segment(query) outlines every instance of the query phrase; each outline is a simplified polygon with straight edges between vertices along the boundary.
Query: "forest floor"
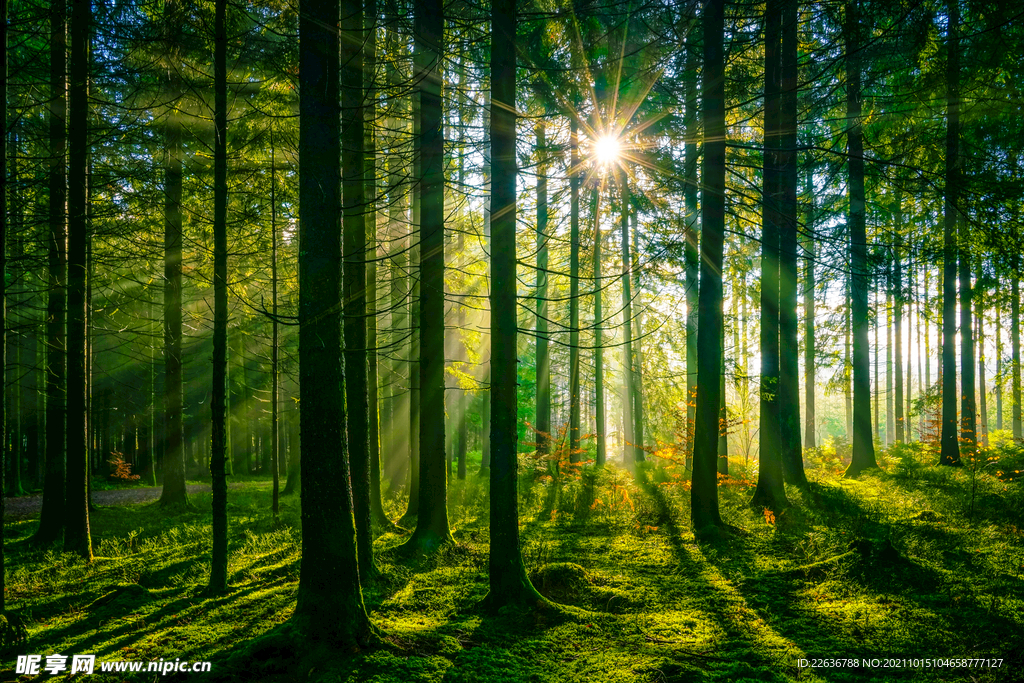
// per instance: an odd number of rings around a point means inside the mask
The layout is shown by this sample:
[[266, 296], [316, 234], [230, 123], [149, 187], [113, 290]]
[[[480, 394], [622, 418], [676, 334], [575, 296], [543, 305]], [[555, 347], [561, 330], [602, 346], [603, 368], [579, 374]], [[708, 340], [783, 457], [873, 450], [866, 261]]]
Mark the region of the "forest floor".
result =
[[[738, 530], [712, 541], [698, 540], [689, 527], [689, 481], [671, 461], [646, 467], [637, 478], [620, 468], [565, 470], [554, 479], [539, 461], [524, 457], [521, 478], [523, 556], [534, 582], [551, 599], [588, 610], [570, 619], [507, 608], [494, 615], [478, 607], [487, 590], [487, 481], [475, 476], [450, 487], [450, 518], [457, 544], [421, 561], [400, 559], [394, 551], [405, 535], [385, 532], [375, 540], [380, 577], [363, 591], [368, 611], [386, 639], [378, 649], [346, 654], [313, 670], [270, 673], [267, 662], [225, 657], [289, 618], [295, 604], [299, 562], [298, 497], [284, 497], [280, 522], [269, 513], [270, 481], [246, 480], [229, 493], [231, 593], [211, 599], [204, 594], [209, 569], [210, 493], [192, 493], [193, 509], [163, 509], [154, 504], [98, 508], [91, 519], [96, 560], [88, 566], [71, 554], [34, 549], [27, 542], [37, 523], [27, 518], [7, 521], [7, 604], [28, 626], [29, 642], [6, 648], [0, 681], [61, 680], [60, 676], [16, 677], [13, 667], [17, 654], [94, 654], [98, 661], [212, 660], [212, 671], [167, 680], [447, 682], [776, 681], [1020, 681], [1024, 674], [1024, 485], [1012, 475], [1024, 468], [1020, 450], [1006, 446], [961, 469], [932, 467], [934, 456], [921, 448], [896, 447], [880, 458], [883, 469], [854, 480], [842, 480], [839, 459], [824, 448], [808, 454], [810, 486], [786, 489], [792, 506], [776, 517], [748, 507], [754, 483], [739, 461], [720, 483], [722, 516]], [[88, 681], [160, 680], [153, 675], [95, 674]], [[387, 502], [396, 518], [403, 501]]]
[[[91, 499], [93, 504], [97, 506], [114, 506], [137, 505], [154, 502], [160, 499], [162, 487], [134, 486], [132, 487], [93, 490]], [[5, 503], [5, 520], [15, 520], [29, 518], [37, 518], [40, 512], [42, 503], [42, 494], [24, 496], [8, 498]], [[200, 493], [208, 493], [211, 489], [210, 484], [187, 484], [187, 490], [190, 496]], [[231, 483], [229, 489], [241, 488], [242, 483]]]

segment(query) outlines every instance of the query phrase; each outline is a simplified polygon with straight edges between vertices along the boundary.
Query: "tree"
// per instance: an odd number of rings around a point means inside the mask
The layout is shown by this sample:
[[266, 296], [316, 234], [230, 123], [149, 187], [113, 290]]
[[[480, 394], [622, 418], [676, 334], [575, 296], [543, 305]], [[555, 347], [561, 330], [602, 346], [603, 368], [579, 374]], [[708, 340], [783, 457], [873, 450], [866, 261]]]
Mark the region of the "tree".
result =
[[66, 377], [66, 308], [67, 262], [66, 243], [67, 237], [66, 214], [67, 175], [65, 150], [67, 109], [66, 86], [66, 0], [54, 0], [50, 6], [50, 72], [51, 100], [48, 115], [49, 120], [48, 275], [45, 364], [46, 420], [45, 470], [40, 523], [33, 540], [42, 544], [52, 543], [63, 539], [66, 504], [65, 417]]
[[725, 162], [726, 140], [725, 113], [724, 0], [707, 0], [703, 17], [704, 71], [701, 87], [704, 125], [704, 149], [702, 177], [698, 335], [697, 397], [693, 451], [693, 468], [691, 492], [691, 517], [693, 528], [698, 531], [723, 525], [718, 506], [717, 475], [717, 452], [719, 432], [720, 376], [721, 372], [723, 300], [722, 267], [724, 248], [725, 208]]
[[537, 179], [536, 183], [537, 203], [536, 233], [537, 245], [536, 267], [537, 271], [536, 358], [536, 418], [535, 422], [537, 447], [538, 454], [546, 454], [550, 452], [551, 430], [551, 364], [548, 343], [548, 210], [547, 179], [548, 151], [546, 147], [545, 130], [543, 122], [536, 125], [537, 165]]
[[800, 486], [807, 482], [803, 467], [800, 429], [799, 370], [797, 265], [799, 209], [798, 200], [798, 112], [797, 108], [798, 70], [798, 0], [782, 0], [780, 8], [782, 12], [780, 70], [779, 152], [780, 212], [781, 216], [780, 225], [779, 331], [780, 337], [779, 394], [781, 456], [784, 478], [789, 483]]
[[545, 602], [527, 576], [520, 549], [518, 509], [517, 410], [516, 388], [517, 378], [516, 215], [516, 119], [515, 110], [516, 0], [493, 0], [491, 6], [491, 110], [490, 120], [491, 164], [491, 353], [492, 383], [490, 395], [491, 406], [490, 525], [489, 591], [484, 600], [489, 609], [496, 610], [508, 604]]
[[370, 414], [368, 378], [366, 261], [367, 257], [367, 214], [374, 215], [366, 200], [364, 107], [365, 98], [363, 65], [365, 32], [363, 26], [363, 6], [359, 3], [344, 3], [340, 26], [342, 32], [341, 49], [342, 166], [344, 279], [343, 284], [347, 424], [352, 491], [360, 576], [365, 582], [376, 570], [373, 557], [370, 487]]
[[[942, 419], [939, 465], [960, 465], [960, 448], [958, 439], [956, 407], [957, 385], [955, 369], [956, 297], [957, 209], [959, 134], [959, 75], [957, 26], [959, 17], [958, 3], [954, 1], [949, 3], [948, 46], [946, 73], [947, 96], [946, 119], [945, 190], [943, 258], [942, 307], [942, 365]], [[964, 336], [970, 336], [970, 329], [964, 329]], [[968, 407], [964, 398], [963, 410]], [[963, 415], [965, 427], [968, 418]], [[968, 389], [964, 386], [965, 397]]]
[[853, 427], [851, 463], [846, 472], [846, 477], [855, 477], [865, 470], [877, 467], [871, 433], [870, 380], [868, 334], [868, 278], [867, 245], [864, 187], [864, 153], [862, 123], [861, 61], [861, 22], [857, 0], [849, 0], [845, 6], [846, 15], [843, 30], [845, 41], [845, 58], [847, 89], [847, 142], [848, 164], [851, 316], [853, 357]]
[[[226, 0], [217, 0], [215, 8], [214, 101], [214, 322], [211, 414], [211, 453], [210, 468], [212, 479], [212, 530], [213, 534], [209, 590], [211, 594], [223, 593], [227, 588], [228, 532], [226, 463], [227, 455], [226, 423], [228, 318], [227, 281], [228, 269], [227, 214], [228, 191], [227, 182], [227, 57]], [[276, 243], [275, 239], [274, 285], [276, 291]], [[276, 514], [276, 486], [273, 494]]]
[[167, 83], [169, 108], [164, 126], [164, 191], [165, 195], [164, 216], [164, 347], [165, 366], [164, 389], [164, 455], [163, 459], [164, 479], [160, 501], [161, 505], [188, 504], [185, 476], [185, 455], [183, 445], [182, 306], [182, 186], [183, 164], [181, 108], [182, 89], [178, 49], [181, 43], [178, 33], [182, 19], [179, 13], [178, 0], [167, 0], [164, 7], [165, 37], [168, 59]]
[[349, 481], [341, 333], [342, 286], [340, 166], [339, 67], [339, 0], [302, 1], [299, 13], [300, 60], [299, 183], [300, 219], [299, 355], [303, 489], [301, 498], [302, 544], [299, 584], [293, 622], [301, 634], [346, 647], [364, 646], [373, 634], [362, 600]]
[[441, 59], [443, 52], [443, 16], [441, 0], [418, 0], [415, 7], [414, 30], [418, 112], [417, 157], [419, 161], [417, 192], [419, 199], [420, 254], [419, 311], [420, 350], [418, 371], [421, 400], [419, 406], [419, 496], [416, 529], [404, 547], [411, 552], [431, 552], [443, 545], [453, 544], [447, 514], [447, 479], [445, 451], [444, 318], [444, 160], [441, 88]]
[[89, 43], [91, 24], [91, 2], [75, 2], [72, 6], [69, 99], [69, 145], [67, 337], [66, 495], [65, 528], [65, 550], [77, 553], [88, 561], [92, 560], [89, 520], [87, 394], [87, 304], [88, 186], [89, 115], [88, 95]]
[[782, 174], [782, 90], [781, 86], [782, 0], [769, 0], [765, 9], [765, 25], [764, 148], [761, 259], [761, 375], [758, 479], [751, 505], [777, 512], [788, 506], [783, 483], [783, 436], [781, 406], [784, 390], [780, 380], [780, 229], [785, 219], [780, 201], [784, 191]]

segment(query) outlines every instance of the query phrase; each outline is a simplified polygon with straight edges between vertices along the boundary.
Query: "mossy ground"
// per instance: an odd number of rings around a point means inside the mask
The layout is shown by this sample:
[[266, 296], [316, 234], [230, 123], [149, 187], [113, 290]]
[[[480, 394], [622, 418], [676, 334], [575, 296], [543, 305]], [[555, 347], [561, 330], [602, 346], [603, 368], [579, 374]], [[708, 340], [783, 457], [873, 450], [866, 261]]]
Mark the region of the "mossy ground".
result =
[[[12, 680], [16, 654], [96, 654], [98, 660], [214, 660], [212, 674], [194, 674], [186, 680], [234, 678], [249, 681], [558, 681], [1018, 681], [1024, 668], [1024, 490], [1011, 476], [1024, 462], [1013, 448], [992, 451], [979, 467], [932, 468], [933, 456], [919, 448], [899, 447], [882, 459], [884, 470], [853, 481], [839, 479], [839, 465], [825, 452], [811, 454], [808, 490], [787, 489], [792, 507], [775, 517], [748, 508], [753, 483], [737, 461], [721, 488], [722, 517], [741, 531], [710, 542], [697, 540], [689, 528], [689, 487], [678, 468], [649, 466], [636, 479], [617, 467], [551, 476], [524, 461], [521, 487], [523, 556], [538, 588], [550, 598], [588, 610], [590, 616], [567, 618], [512, 609], [489, 615], [477, 606], [487, 591], [487, 508], [485, 480], [453, 481], [449, 497], [455, 545], [425, 559], [405, 560], [393, 552], [405, 536], [388, 532], [375, 540], [380, 579], [365, 588], [365, 605], [386, 639], [381, 648], [324, 659], [317, 667], [270, 675], [258, 662], [225, 662], [224, 657], [288, 619], [295, 605], [299, 556], [298, 497], [285, 498], [278, 524], [269, 513], [269, 481], [250, 480], [230, 494], [230, 594], [210, 599], [204, 592], [209, 568], [210, 494], [193, 496], [194, 510], [167, 510], [155, 505], [101, 508], [91, 517], [97, 559], [90, 565], [61, 552], [34, 550], [27, 542], [36, 521], [11, 521], [7, 528], [7, 602], [29, 627], [29, 642], [6, 652], [2, 680]], [[800, 669], [798, 659], [835, 658], [1002, 658], [1002, 668]], [[90, 677], [94, 681], [130, 680], [124, 673]], [[403, 502], [387, 502], [395, 518]]]

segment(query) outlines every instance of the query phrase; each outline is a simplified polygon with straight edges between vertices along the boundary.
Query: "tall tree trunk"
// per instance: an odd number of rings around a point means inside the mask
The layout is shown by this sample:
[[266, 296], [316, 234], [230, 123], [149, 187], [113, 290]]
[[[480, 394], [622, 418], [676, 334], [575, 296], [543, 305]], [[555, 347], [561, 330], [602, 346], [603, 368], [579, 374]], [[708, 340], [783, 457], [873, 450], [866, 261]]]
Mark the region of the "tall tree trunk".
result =
[[816, 432], [815, 391], [816, 387], [815, 304], [816, 283], [815, 278], [815, 243], [813, 227], [814, 203], [814, 187], [812, 174], [809, 170], [807, 183], [809, 208], [807, 212], [806, 227], [807, 232], [804, 287], [804, 307], [805, 337], [804, 352], [805, 374], [805, 447], [812, 448], [816, 447]]
[[301, 498], [302, 552], [296, 609], [292, 618], [300, 633], [349, 649], [367, 643], [372, 629], [363, 604], [360, 584], [347, 452], [342, 326], [342, 272], [340, 216], [341, 194], [339, 91], [339, 0], [300, 1], [299, 19], [300, 53], [299, 188], [300, 216], [299, 351], [303, 489]]
[[725, 203], [725, 157], [726, 137], [725, 112], [724, 0], [707, 0], [703, 15], [704, 64], [702, 87], [704, 129], [703, 188], [698, 329], [698, 398], [695, 413], [695, 425], [691, 495], [691, 519], [693, 528], [698, 531], [723, 524], [719, 511], [717, 483], [717, 450], [722, 338], [722, 269], [724, 249]]
[[548, 340], [548, 209], [547, 186], [547, 154], [544, 124], [538, 123], [535, 130], [538, 159], [536, 189], [537, 212], [536, 229], [537, 250], [536, 259], [537, 272], [536, 305], [536, 413], [535, 423], [537, 448], [537, 454], [544, 455], [550, 453], [551, 429], [551, 411], [550, 360]]
[[633, 281], [633, 291], [638, 304], [638, 309], [635, 315], [635, 332], [633, 345], [635, 372], [633, 384], [632, 404], [634, 420], [633, 434], [634, 434], [636, 461], [640, 462], [646, 459], [644, 448], [643, 372], [642, 336], [642, 306], [640, 302], [641, 289], [639, 267], [638, 215], [634, 210], [631, 214], [632, 245], [631, 266]]
[[342, 10], [340, 29], [342, 33], [341, 47], [342, 167], [343, 219], [343, 284], [347, 427], [348, 431], [350, 470], [360, 577], [365, 582], [375, 571], [373, 556], [370, 493], [369, 393], [367, 351], [367, 284], [366, 275], [367, 237], [366, 216], [370, 212], [365, 195], [366, 187], [364, 145], [365, 103], [363, 62], [365, 33], [363, 26], [363, 8], [361, 3], [344, 3]]
[[979, 403], [978, 441], [979, 445], [988, 446], [988, 419], [985, 362], [986, 357], [984, 350], [985, 342], [984, 319], [984, 307], [980, 295], [976, 303], [977, 309], [976, 313], [977, 327], [977, 359]]
[[[494, 0], [491, 5], [491, 81], [492, 107], [490, 120], [492, 181], [491, 320], [491, 357], [493, 366], [491, 396], [491, 432], [489, 592], [484, 602], [492, 611], [511, 603], [536, 604], [544, 600], [533, 587], [526, 573], [520, 550], [518, 507], [517, 414], [516, 176], [515, 54], [516, 0]], [[440, 25], [441, 11], [437, 7], [437, 18]]]
[[181, 92], [178, 51], [180, 22], [177, 0], [167, 0], [164, 10], [167, 36], [169, 110], [165, 124], [164, 213], [165, 232], [164, 239], [164, 349], [165, 365], [164, 400], [165, 429], [164, 433], [163, 484], [160, 503], [164, 505], [188, 503], [185, 481], [185, 455], [183, 445], [182, 309], [182, 131], [179, 111]]
[[851, 446], [853, 437], [853, 413], [852, 380], [853, 365], [851, 355], [852, 315], [852, 303], [851, 294], [852, 277], [847, 276], [846, 299], [844, 310], [844, 371], [843, 375], [846, 436]]
[[632, 261], [629, 244], [629, 208], [630, 200], [627, 177], [624, 171], [620, 171], [618, 177], [621, 194], [620, 217], [620, 239], [622, 270], [621, 283], [624, 339], [622, 364], [623, 370], [623, 391], [622, 414], [624, 443], [623, 444], [623, 464], [628, 466], [643, 461], [643, 452], [636, 447], [634, 428], [633, 403], [635, 370], [634, 368], [632, 342], [632, 307], [631, 274]]
[[1004, 349], [1001, 330], [1002, 326], [1001, 305], [1000, 299], [997, 297], [995, 309], [996, 349], [996, 377], [995, 388], [996, 410], [996, 430], [1003, 430], [1003, 386], [1004, 382], [1003, 371], [1003, 357]]
[[444, 161], [441, 88], [441, 60], [443, 53], [443, 17], [441, 0], [420, 0], [416, 5], [414, 24], [416, 81], [418, 85], [418, 110], [419, 128], [416, 155], [420, 162], [417, 187], [420, 212], [420, 309], [419, 314], [420, 348], [418, 369], [420, 401], [418, 413], [419, 450], [419, 503], [416, 529], [405, 547], [412, 552], [432, 552], [440, 546], [453, 544], [447, 514], [447, 477], [445, 457], [444, 312]]
[[886, 308], [885, 324], [886, 330], [886, 390], [885, 394], [886, 406], [886, 428], [885, 443], [887, 447], [893, 445], [895, 428], [894, 411], [893, 344], [893, 301], [891, 276], [886, 274], [886, 294], [885, 298]]
[[[594, 352], [595, 374], [595, 423], [596, 445], [596, 466], [603, 466], [606, 461], [606, 420], [604, 390], [603, 340], [603, 318], [602, 251], [602, 237], [600, 225], [600, 194], [596, 186], [592, 192], [591, 209], [594, 225], [593, 269], [594, 279]], [[579, 462], [581, 458], [579, 454], [570, 458], [572, 462]]]
[[684, 273], [686, 304], [685, 339], [686, 359], [686, 436], [684, 446], [684, 459], [686, 470], [692, 467], [693, 446], [697, 383], [697, 350], [699, 278], [699, 246], [698, 165], [700, 149], [698, 145], [699, 125], [697, 74], [701, 67], [700, 42], [699, 32], [702, 28], [698, 25], [693, 27], [687, 37], [686, 50], [687, 72], [684, 79], [684, 135], [685, 181], [683, 193], [684, 209]]
[[854, 478], [864, 470], [877, 467], [871, 433], [870, 379], [868, 337], [868, 274], [864, 179], [864, 157], [861, 115], [861, 34], [858, 0], [849, 0], [846, 5], [845, 46], [847, 89], [850, 257], [851, 271], [851, 305], [853, 360], [853, 443], [851, 463], [845, 475]]
[[1018, 267], [1019, 258], [1014, 252], [1011, 280], [1011, 304], [1010, 323], [1012, 366], [1012, 393], [1011, 397], [1012, 411], [1012, 432], [1014, 439], [1022, 439], [1022, 410], [1021, 401], [1022, 397], [1021, 382], [1020, 309], [1020, 280]]
[[67, 299], [68, 310], [67, 333], [67, 449], [65, 535], [64, 549], [82, 556], [87, 562], [92, 560], [89, 520], [88, 474], [87, 375], [87, 323], [86, 300], [87, 296], [88, 238], [88, 96], [89, 34], [91, 22], [91, 5], [87, 2], [77, 2], [72, 5], [69, 104], [68, 282]]
[[719, 432], [717, 457], [717, 470], [719, 474], [729, 475], [728, 452], [728, 440], [726, 390], [725, 371], [726, 365], [725, 346], [724, 341], [726, 334], [723, 314], [722, 331], [723, 340], [721, 361], [722, 369], [719, 385], [720, 396], [719, 407]]
[[779, 151], [779, 231], [779, 324], [780, 346], [779, 371], [779, 420], [782, 464], [785, 481], [800, 486], [806, 484], [802, 455], [799, 389], [798, 296], [798, 226], [799, 222], [798, 185], [798, 115], [797, 108], [798, 68], [797, 39], [798, 21], [798, 0], [782, 0], [780, 83], [781, 87], [779, 121], [780, 146]]
[[[211, 594], [219, 594], [227, 590], [228, 543], [227, 478], [226, 468], [227, 446], [226, 422], [228, 301], [227, 296], [228, 258], [227, 235], [227, 57], [226, 0], [216, 0], [215, 11], [214, 99], [214, 312], [211, 420], [212, 534], [211, 571], [208, 589]], [[276, 307], [276, 242], [273, 247], [272, 306]], [[273, 380], [276, 385], [276, 317], [274, 321]], [[276, 478], [275, 474], [274, 505], [276, 518]]]
[[570, 405], [569, 428], [569, 454], [572, 461], [579, 461], [581, 427], [580, 336], [579, 270], [580, 266], [579, 247], [580, 234], [579, 223], [579, 202], [580, 178], [579, 173], [578, 124], [573, 113], [570, 134], [570, 166], [568, 170], [570, 189], [570, 280], [569, 323], [570, 340], [569, 357], [569, 397]]
[[[271, 426], [272, 462], [272, 513], [276, 522], [279, 518], [280, 479], [281, 469], [280, 398], [279, 322], [278, 317], [278, 240], [277, 236], [276, 159], [273, 132], [272, 130], [270, 143], [271, 153], [270, 203], [271, 213], [271, 282], [272, 286], [271, 299], [272, 315], [271, 362]], [[211, 459], [211, 466], [216, 455], [214, 448]], [[226, 377], [226, 339], [224, 365]], [[224, 455], [226, 461], [226, 438], [225, 442]], [[226, 382], [224, 392], [226, 396]]]
[[[957, 388], [955, 367], [956, 307], [957, 209], [959, 138], [959, 47], [957, 35], [959, 19], [959, 7], [957, 2], [949, 2], [947, 73], [947, 109], [945, 197], [944, 220], [942, 343], [942, 428], [939, 465], [961, 465], [957, 428], [956, 400]], [[964, 397], [962, 409], [966, 412], [969, 407], [967, 397], [968, 391], [973, 395], [973, 357], [969, 365], [966, 357], [963, 361], [963, 385]], [[961, 303], [970, 301], [969, 291], [963, 292], [963, 282], [970, 286], [969, 273], [965, 279], [961, 273]], [[963, 341], [962, 352], [966, 354], [970, 337], [970, 327], [961, 329]], [[973, 425], [973, 412], [969, 415], [963, 414], [963, 427], [965, 431], [969, 420]], [[970, 311], [961, 314], [961, 324], [970, 321]], [[965, 255], [961, 261], [961, 267], [965, 264]]]
[[[0, 137], [0, 358], [6, 359], [6, 334], [7, 327], [6, 298], [8, 211], [7, 195], [8, 191], [7, 170], [7, 123], [8, 65], [7, 61], [8, 7], [8, 0], [0, 0], [0, 83], [0, 121], [3, 133]], [[0, 522], [0, 615], [6, 611], [5, 553], [4, 548], [5, 535], [4, 524]], [[0, 448], [0, 520], [5, 519], [6, 506], [5, 457], [6, 448]], [[5, 403], [0, 408], [0, 433], [6, 436], [7, 424], [7, 405], [5, 392]], [[0, 370], [0, 387], [6, 386], [6, 360], [4, 366]], [[14, 453], [21, 454], [20, 442], [21, 434], [19, 429], [16, 437], [20, 440]], [[20, 466], [20, 462], [16, 458], [14, 462], [15, 478]], [[16, 387], [14, 391], [19, 392], [21, 387]]]
[[376, 35], [378, 24], [377, 0], [365, 0], [364, 7], [366, 39], [364, 44], [363, 79], [367, 104], [364, 108], [364, 146], [365, 196], [367, 200], [366, 214], [369, 218], [366, 222], [367, 255], [374, 255], [366, 264], [366, 287], [367, 313], [366, 317], [367, 383], [369, 465], [369, 494], [372, 521], [385, 528], [395, 528], [383, 508], [381, 489], [381, 429], [382, 402], [380, 397], [378, 339], [378, 259], [382, 256], [378, 241], [377, 174], [377, 138], [373, 127], [377, 114], [375, 104], [378, 96], [374, 78], [376, 71]]
[[892, 286], [894, 310], [894, 351], [894, 402], [895, 442], [909, 441], [906, 431], [907, 424], [904, 417], [903, 352], [903, 316], [902, 247], [902, 215], [901, 198], [898, 194], [895, 215], [894, 251], [893, 266], [893, 281]]
[[784, 189], [781, 174], [781, 82], [782, 0], [769, 0], [765, 10], [765, 78], [764, 151], [761, 262], [761, 329], [760, 333], [761, 365], [758, 482], [750, 505], [777, 511], [788, 506], [784, 488], [783, 449], [781, 421], [782, 388], [780, 378], [780, 230], [784, 217], [781, 210], [781, 196]]
[[45, 544], [63, 539], [66, 510], [65, 410], [66, 388], [66, 340], [65, 336], [67, 269], [67, 217], [66, 213], [67, 181], [66, 156], [67, 124], [66, 0], [54, 0], [50, 6], [51, 101], [49, 111], [49, 196], [48, 285], [45, 372], [46, 412], [46, 463], [40, 523], [33, 540]]

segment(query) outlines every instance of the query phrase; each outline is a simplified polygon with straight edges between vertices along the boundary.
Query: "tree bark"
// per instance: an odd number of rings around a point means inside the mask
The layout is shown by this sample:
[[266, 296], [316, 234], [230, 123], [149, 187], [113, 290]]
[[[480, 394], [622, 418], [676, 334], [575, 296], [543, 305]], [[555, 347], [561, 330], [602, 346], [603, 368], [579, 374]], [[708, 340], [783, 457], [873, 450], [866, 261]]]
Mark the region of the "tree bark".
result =
[[703, 15], [704, 67], [702, 89], [704, 127], [703, 192], [700, 255], [700, 273], [698, 329], [698, 398], [695, 413], [695, 426], [691, 496], [691, 519], [693, 528], [698, 531], [723, 525], [719, 510], [717, 483], [717, 450], [722, 338], [722, 267], [724, 251], [725, 204], [725, 165], [726, 137], [725, 112], [724, 0], [707, 0]]
[[846, 3], [846, 17], [845, 34], [847, 90], [850, 254], [851, 278], [851, 315], [853, 358], [853, 446], [851, 463], [846, 472], [846, 477], [855, 477], [865, 470], [877, 467], [871, 431], [871, 394], [868, 337], [868, 274], [864, 179], [864, 157], [861, 115], [861, 19], [857, 0]]
[[415, 50], [414, 60], [417, 84], [419, 131], [416, 154], [420, 162], [417, 187], [420, 211], [420, 269], [419, 326], [421, 347], [418, 367], [420, 399], [417, 415], [419, 438], [419, 492], [417, 526], [405, 549], [417, 552], [432, 552], [441, 546], [453, 544], [447, 513], [447, 479], [445, 444], [444, 245], [444, 161], [441, 88], [441, 60], [443, 53], [443, 17], [441, 0], [418, 0], [414, 22]]
[[50, 61], [51, 101], [49, 109], [49, 180], [48, 294], [46, 320], [45, 393], [46, 397], [45, 420], [46, 426], [45, 473], [40, 521], [34, 540], [43, 545], [63, 539], [66, 510], [66, 468], [65, 451], [66, 349], [67, 225], [66, 204], [67, 192], [66, 148], [67, 128], [66, 0], [54, 0], [50, 6]]
[[643, 461], [643, 452], [636, 447], [633, 409], [635, 368], [634, 367], [632, 341], [632, 305], [631, 274], [632, 262], [629, 243], [629, 207], [630, 199], [626, 172], [620, 170], [618, 177], [621, 199], [620, 212], [621, 281], [623, 328], [624, 339], [622, 364], [623, 370], [623, 391], [622, 414], [624, 440], [623, 445], [623, 465], [630, 466]]
[[361, 592], [349, 477], [344, 390], [343, 340], [341, 334], [342, 286], [341, 226], [339, 74], [339, 0], [301, 1], [299, 14], [300, 58], [299, 84], [300, 88], [299, 154], [300, 248], [299, 351], [303, 489], [301, 499], [302, 542], [299, 585], [293, 623], [306, 636], [348, 648], [361, 646], [371, 638], [371, 626], [365, 610]]
[[[603, 342], [603, 320], [602, 250], [602, 237], [600, 225], [600, 195], [596, 186], [592, 192], [591, 206], [594, 225], [593, 269], [594, 277], [594, 352], [595, 374], [595, 423], [596, 457], [595, 464], [600, 467], [606, 463], [606, 421], [604, 389]], [[581, 457], [577, 454], [572, 462], [579, 462]]]
[[538, 160], [536, 193], [537, 209], [536, 234], [537, 245], [536, 264], [537, 268], [536, 311], [536, 413], [535, 423], [537, 448], [538, 455], [546, 455], [550, 452], [551, 430], [551, 370], [548, 337], [548, 238], [547, 155], [544, 124], [540, 122], [535, 128]]
[[693, 446], [697, 383], [697, 346], [699, 279], [699, 213], [698, 198], [699, 124], [697, 74], [701, 64], [699, 31], [700, 25], [693, 27], [687, 38], [686, 49], [687, 73], [684, 82], [684, 136], [685, 180], [683, 194], [685, 222], [684, 233], [684, 273], [686, 304], [685, 338], [686, 358], [686, 434], [684, 446], [684, 462], [687, 469], [692, 467]]
[[579, 247], [580, 234], [579, 223], [579, 201], [580, 179], [578, 169], [579, 160], [578, 151], [578, 124], [573, 112], [570, 133], [570, 166], [568, 170], [570, 189], [570, 286], [569, 317], [570, 346], [569, 351], [569, 397], [570, 405], [569, 428], [569, 458], [574, 462], [580, 459], [581, 415], [580, 336], [579, 270], [580, 266]]
[[[959, 48], [957, 36], [959, 17], [959, 8], [957, 2], [949, 2], [948, 49], [946, 80], [948, 93], [947, 100], [946, 162], [944, 222], [942, 342], [942, 426], [939, 465], [961, 465], [957, 423], [956, 405], [957, 387], [955, 367], [956, 307], [957, 209], [959, 138]], [[968, 409], [966, 397], [969, 385], [973, 395], [973, 366], [970, 370], [971, 384], [967, 384], [968, 376], [963, 377], [965, 398], [961, 409]], [[970, 336], [970, 329], [961, 330], [964, 341], [963, 351], [967, 351], [967, 340]], [[963, 416], [963, 429], [973, 418], [973, 414]], [[962, 290], [961, 297], [969, 303], [971, 295]], [[968, 310], [966, 321], [971, 318]], [[966, 281], [969, 289], [969, 274]]]
[[492, 176], [491, 325], [491, 360], [492, 364], [491, 413], [490, 525], [489, 590], [484, 603], [493, 611], [512, 603], [536, 603], [544, 600], [535, 590], [527, 576], [520, 549], [518, 506], [517, 416], [516, 175], [515, 55], [516, 0], [493, 0], [491, 22], [491, 82], [492, 102], [490, 123]]
[[781, 174], [782, 97], [781, 84], [782, 0], [769, 0], [765, 10], [764, 154], [761, 259], [761, 326], [760, 337], [761, 359], [759, 448], [758, 479], [751, 505], [778, 511], [788, 506], [784, 488], [782, 413], [782, 388], [780, 380], [780, 230], [784, 217], [781, 210], [781, 196], [784, 189]]
[[164, 349], [165, 362], [164, 405], [165, 420], [163, 470], [163, 487], [160, 500], [161, 505], [188, 504], [185, 480], [185, 455], [183, 445], [182, 298], [182, 134], [179, 108], [182, 95], [179, 70], [178, 46], [180, 42], [180, 19], [177, 0], [169, 0], [165, 3], [164, 18], [167, 23], [168, 66], [167, 83], [170, 106], [165, 124], [164, 213], [165, 232], [164, 239]]
[[341, 19], [341, 65], [340, 81], [342, 114], [341, 133], [343, 215], [342, 219], [344, 263], [343, 268], [344, 332], [347, 426], [352, 497], [360, 578], [364, 582], [375, 572], [373, 556], [370, 493], [370, 459], [369, 426], [370, 416], [367, 351], [367, 288], [366, 272], [367, 238], [366, 215], [370, 211], [365, 196], [366, 187], [364, 145], [365, 102], [363, 65], [364, 47], [363, 8], [361, 3], [343, 3]]
[[799, 386], [798, 294], [798, 226], [799, 222], [798, 187], [798, 115], [797, 111], [798, 77], [797, 33], [798, 25], [798, 0], [782, 0], [780, 79], [781, 86], [779, 132], [780, 231], [779, 310], [780, 355], [779, 364], [779, 396], [781, 456], [785, 481], [800, 486], [806, 484], [802, 455]]

